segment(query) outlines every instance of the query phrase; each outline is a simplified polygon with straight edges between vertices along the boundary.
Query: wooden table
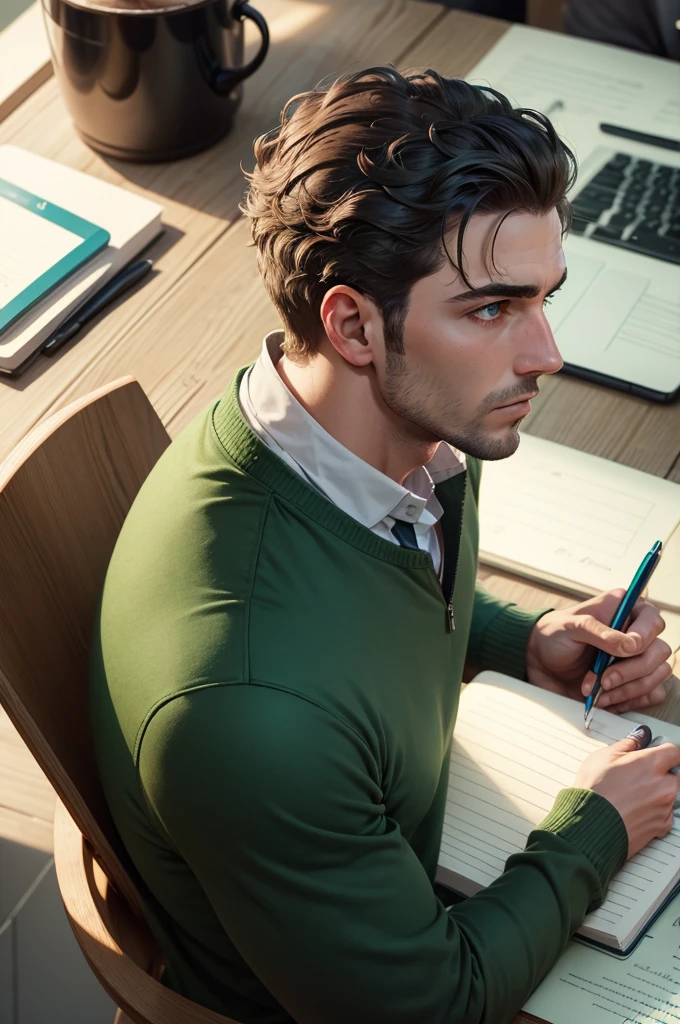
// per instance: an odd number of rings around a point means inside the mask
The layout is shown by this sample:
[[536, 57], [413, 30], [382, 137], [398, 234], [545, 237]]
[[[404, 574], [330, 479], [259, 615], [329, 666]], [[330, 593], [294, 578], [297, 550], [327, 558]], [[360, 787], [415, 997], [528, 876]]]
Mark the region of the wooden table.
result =
[[[236, 369], [256, 357], [263, 335], [279, 322], [260, 282], [246, 224], [237, 209], [246, 187], [239, 165], [252, 166], [252, 139], [275, 124], [285, 100], [331, 74], [389, 61], [401, 68], [428, 65], [449, 76], [463, 76], [508, 29], [506, 23], [411, 0], [256, 0], [271, 26], [272, 48], [262, 68], [246, 83], [244, 102], [231, 135], [215, 147], [192, 158], [171, 164], [135, 165], [101, 157], [86, 147], [74, 131], [53, 78], [43, 84], [0, 124], [0, 143], [16, 144], [152, 198], [164, 205], [166, 231], [149, 253], [156, 262], [152, 278], [88, 328], [77, 341], [52, 360], [42, 358], [18, 381], [0, 380], [0, 462], [31, 427], [73, 399], [128, 373], [138, 378], [173, 437], [226, 385]], [[560, 376], [545, 379], [524, 430], [680, 482], [680, 405], [660, 406]], [[0, 834], [35, 846], [49, 847], [53, 794], [8, 722], [0, 717]], [[574, 600], [501, 573], [481, 569], [480, 574], [491, 591], [528, 606], [567, 605]], [[248, 24], [246, 37], [249, 54], [257, 44]], [[674, 717], [675, 700], [661, 712]]]

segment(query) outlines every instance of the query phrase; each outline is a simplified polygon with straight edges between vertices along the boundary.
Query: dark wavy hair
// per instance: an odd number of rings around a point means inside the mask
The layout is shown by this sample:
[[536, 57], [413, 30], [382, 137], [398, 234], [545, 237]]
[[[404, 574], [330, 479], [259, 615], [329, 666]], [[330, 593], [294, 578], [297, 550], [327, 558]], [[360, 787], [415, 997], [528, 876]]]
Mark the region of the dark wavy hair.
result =
[[[249, 218], [262, 279], [285, 325], [284, 351], [292, 358], [304, 359], [315, 350], [322, 335], [320, 306], [327, 289], [341, 282], [372, 298], [383, 315], [387, 347], [394, 353], [403, 353], [402, 336], [410, 289], [416, 281], [437, 271], [447, 259], [470, 288], [463, 266], [463, 236], [470, 217], [476, 213], [547, 212], [556, 208], [564, 233], [571, 221], [571, 208], [566, 196], [576, 177], [575, 158], [545, 115], [530, 109], [516, 108], [497, 90], [443, 77], [431, 69], [400, 73], [391, 66], [380, 66], [339, 77], [332, 83], [294, 97], [285, 106], [278, 126], [255, 141], [256, 164], [242, 211]], [[455, 257], [448, 251], [445, 236], [458, 227]]]

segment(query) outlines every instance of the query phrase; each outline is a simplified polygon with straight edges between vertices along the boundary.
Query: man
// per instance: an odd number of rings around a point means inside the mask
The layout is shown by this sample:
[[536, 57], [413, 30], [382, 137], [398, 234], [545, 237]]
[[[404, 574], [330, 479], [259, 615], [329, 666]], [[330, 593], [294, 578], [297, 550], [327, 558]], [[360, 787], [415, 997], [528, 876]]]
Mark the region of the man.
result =
[[500, 94], [428, 72], [406, 76], [386, 66], [351, 75], [289, 103], [277, 128], [259, 140], [244, 212], [251, 220], [261, 273], [285, 326], [266, 337], [260, 358], [171, 445], [145, 483], [125, 523], [108, 572], [93, 645], [92, 702], [95, 737], [106, 797], [146, 893], [149, 918], [166, 956], [166, 984], [200, 1003], [247, 1024], [474, 1024], [507, 1022], [550, 967], [627, 856], [670, 828], [680, 750], [672, 745], [638, 751], [633, 737], [591, 756], [499, 880], [482, 893], [448, 910], [433, 891], [447, 782], [449, 749], [465, 658], [580, 697], [589, 690], [593, 644], [623, 658], [606, 675], [602, 704], [620, 710], [660, 703], [669, 671], [659, 612], [639, 601], [626, 636], [606, 626], [622, 593], [604, 594], [564, 612], [529, 613], [475, 589], [480, 460], [511, 456], [539, 378], [562, 365], [542, 307], [566, 274], [561, 243], [574, 160], [543, 115], [514, 110]]
[[677, 60], [680, 59], [680, 0], [567, 0], [564, 6], [564, 21], [566, 30], [572, 34], [637, 50]]

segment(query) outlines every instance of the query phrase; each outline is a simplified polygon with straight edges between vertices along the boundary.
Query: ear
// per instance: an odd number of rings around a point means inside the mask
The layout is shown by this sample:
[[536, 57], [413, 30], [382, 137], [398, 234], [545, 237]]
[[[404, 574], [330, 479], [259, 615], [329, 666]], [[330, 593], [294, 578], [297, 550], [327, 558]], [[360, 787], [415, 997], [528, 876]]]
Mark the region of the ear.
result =
[[346, 285], [336, 285], [327, 292], [322, 301], [320, 314], [328, 339], [339, 354], [352, 365], [363, 368], [372, 362], [375, 354], [374, 346], [382, 343], [382, 317], [377, 307], [373, 301], [356, 290]]

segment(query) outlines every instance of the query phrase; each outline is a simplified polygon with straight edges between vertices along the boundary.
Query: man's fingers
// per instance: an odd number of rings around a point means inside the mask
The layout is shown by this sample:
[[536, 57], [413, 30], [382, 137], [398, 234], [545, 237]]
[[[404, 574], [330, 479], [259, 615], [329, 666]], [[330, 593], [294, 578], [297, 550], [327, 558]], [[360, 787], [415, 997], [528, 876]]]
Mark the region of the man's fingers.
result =
[[634, 657], [618, 661], [605, 671], [602, 677], [602, 687], [606, 690], [618, 687], [623, 683], [630, 682], [651, 674], [657, 667], [671, 657], [672, 651], [669, 645], [658, 637], [643, 651]]
[[594, 673], [589, 669], [582, 682], [581, 691], [584, 698], [587, 698], [590, 694], [593, 688], [596, 677]]
[[[627, 632], [613, 629], [594, 615], [590, 614], [575, 614], [565, 621], [564, 628], [574, 640], [590, 644], [618, 658], [626, 658], [647, 650], [665, 628], [665, 623], [657, 608], [644, 599], [639, 599], [633, 608], [627, 628]], [[619, 590], [606, 595], [607, 599], [619, 594]]]
[[[598, 707], [612, 709], [616, 706], [625, 702], [635, 702], [644, 696], [649, 695], [661, 687], [672, 674], [672, 667], [667, 661], [656, 667], [650, 674], [642, 676], [628, 683], [625, 683], [608, 690], [602, 690], [598, 700]], [[637, 706], [651, 706], [646, 700], [645, 703]]]
[[648, 747], [652, 739], [652, 733], [650, 728], [647, 724], [642, 724], [637, 726], [625, 737], [617, 741], [610, 746], [622, 752], [630, 752]]
[[572, 639], [595, 647], [617, 657], [629, 657], [643, 649], [643, 641], [639, 633], [633, 630], [629, 634], [613, 629], [589, 614], [587, 615], [575, 615], [565, 620], [564, 627]]
[[617, 714], [622, 714], [628, 712], [644, 710], [658, 706], [664, 703], [667, 697], [667, 692], [665, 684], [662, 684], [650, 693], [643, 695], [635, 700], [625, 701], [619, 704], [611, 705], [607, 710], [612, 713]]
[[[657, 746], [648, 747], [644, 750], [640, 751], [640, 756], [651, 759], [655, 761], [660, 772], [665, 773], [680, 765], [680, 747], [668, 742], [665, 742]], [[677, 779], [677, 785], [680, 785], [680, 776]]]
[[639, 634], [642, 638], [643, 649], [664, 631], [665, 622], [657, 608], [644, 599], [638, 599], [632, 611], [627, 629]]
[[659, 832], [657, 835], [657, 838], [664, 838], [671, 830], [674, 824], [675, 820], [674, 816], [673, 811], [671, 811]]

